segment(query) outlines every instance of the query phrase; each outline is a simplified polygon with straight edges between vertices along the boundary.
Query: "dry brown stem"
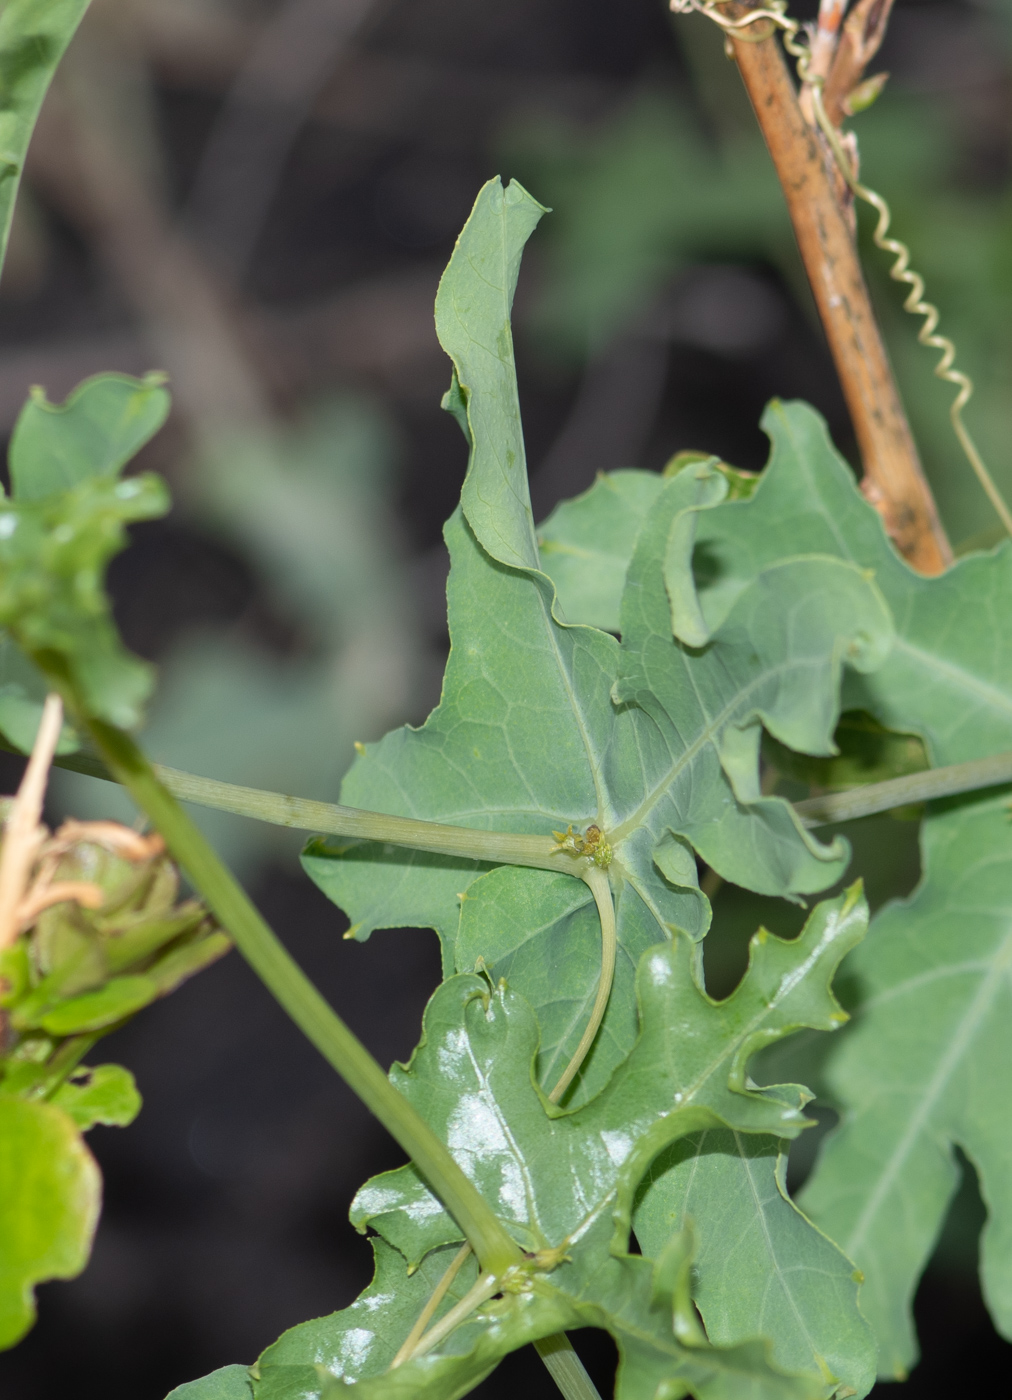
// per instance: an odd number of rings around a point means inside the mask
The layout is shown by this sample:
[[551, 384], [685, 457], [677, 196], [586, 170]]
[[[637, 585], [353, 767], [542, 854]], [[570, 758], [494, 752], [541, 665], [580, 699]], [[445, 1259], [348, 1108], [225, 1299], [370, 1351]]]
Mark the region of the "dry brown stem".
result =
[[60, 736], [63, 715], [62, 704], [58, 695], [50, 694], [46, 699], [35, 743], [10, 813], [4, 826], [3, 843], [0, 852], [0, 949], [8, 947], [16, 940], [19, 930], [19, 912], [36, 858], [48, 834], [40, 820], [51, 762]]
[[[866, 481], [876, 494], [890, 534], [909, 563], [924, 574], [938, 574], [952, 561], [952, 552], [923, 472], [873, 311], [846, 216], [835, 195], [817, 136], [805, 119], [778, 43], [772, 36], [755, 42], [734, 38], [730, 43], [781, 183], [800, 250], [849, 409], [862, 459]], [[750, 8], [735, 3], [722, 6], [723, 13], [738, 17]]]
[[114, 822], [66, 820], [52, 838], [40, 819], [51, 765], [62, 727], [63, 709], [58, 695], [47, 696], [32, 753], [3, 829], [3, 842], [0, 848], [0, 949], [11, 946], [22, 931], [31, 927], [43, 911], [59, 903], [74, 902], [88, 909], [99, 909], [107, 897], [99, 885], [85, 880], [54, 880], [60, 857], [82, 841], [100, 845], [125, 859], [139, 863], [161, 856], [165, 843], [159, 834], [146, 836]]
[[150, 860], [164, 853], [166, 844], [160, 834], [144, 835], [121, 824], [110, 820], [82, 821], [69, 817], [57, 830], [47, 849], [62, 852], [80, 843], [85, 842], [104, 847], [124, 859], [137, 863]]
[[23, 931], [31, 927], [45, 910], [61, 903], [74, 902], [88, 909], [99, 909], [105, 901], [105, 895], [98, 885], [85, 881], [61, 881], [32, 888], [18, 906], [18, 930]]

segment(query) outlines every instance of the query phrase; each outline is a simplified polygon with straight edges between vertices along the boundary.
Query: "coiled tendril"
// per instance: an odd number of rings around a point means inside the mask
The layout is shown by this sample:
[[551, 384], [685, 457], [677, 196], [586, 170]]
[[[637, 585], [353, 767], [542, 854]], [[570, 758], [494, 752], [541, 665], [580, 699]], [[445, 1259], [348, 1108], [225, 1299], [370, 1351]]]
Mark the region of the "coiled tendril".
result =
[[726, 35], [745, 42], [762, 42], [770, 32], [749, 32], [752, 26], [764, 20], [782, 31], [784, 48], [796, 59], [799, 79], [809, 87], [814, 114], [842, 176], [853, 195], [874, 208], [879, 218], [872, 236], [876, 246], [895, 257], [889, 277], [911, 288], [902, 305], [906, 312], [924, 319], [918, 334], [918, 342], [941, 353], [933, 371], [936, 377], [957, 387], [958, 392], [948, 411], [953, 430], [975, 475], [1008, 534], [1012, 537], [1012, 514], [988, 470], [961, 414], [974, 391], [972, 379], [954, 366], [956, 349], [951, 339], [938, 333], [939, 309], [925, 299], [925, 279], [910, 267], [911, 255], [908, 246], [889, 234], [892, 216], [885, 198], [859, 181], [838, 132], [828, 117], [822, 98], [823, 79], [809, 73], [809, 48], [802, 38], [802, 25], [786, 14], [786, 0], [768, 0], [763, 8], [751, 10], [736, 19], [720, 14], [712, 0], [671, 0], [670, 8], [677, 13], [687, 14], [695, 11], [714, 21]]

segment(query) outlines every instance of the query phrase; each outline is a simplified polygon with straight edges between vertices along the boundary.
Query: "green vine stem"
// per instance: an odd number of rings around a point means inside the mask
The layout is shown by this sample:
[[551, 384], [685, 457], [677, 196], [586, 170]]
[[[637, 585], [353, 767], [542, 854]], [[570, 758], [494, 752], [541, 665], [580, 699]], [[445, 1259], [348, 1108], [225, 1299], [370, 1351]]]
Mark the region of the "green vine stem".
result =
[[[85, 722], [100, 757], [72, 756], [62, 764], [124, 786], [164, 838], [169, 849], [254, 970], [295, 1023], [402, 1146], [445, 1203], [469, 1240], [453, 1262], [459, 1267], [473, 1249], [484, 1269], [479, 1284], [427, 1334], [424, 1330], [457, 1270], [450, 1266], [441, 1296], [434, 1296], [394, 1363], [427, 1352], [498, 1289], [500, 1277], [524, 1258], [517, 1245], [427, 1124], [391, 1084], [383, 1071], [295, 963], [200, 832], [177, 803], [177, 798], [269, 820], [268, 812], [286, 811], [281, 824], [305, 828], [306, 813], [339, 813], [340, 833], [474, 858], [473, 846], [460, 848], [473, 837], [484, 838], [483, 858], [573, 873], [572, 857], [552, 854], [549, 839], [486, 833], [396, 818], [222, 784], [150, 764], [128, 734], [96, 721]], [[580, 1067], [598, 1029], [610, 991], [614, 965], [615, 921], [609, 883], [603, 871], [593, 866], [585, 875], [601, 914], [604, 962], [592, 1019], [552, 1098], [559, 1098]], [[565, 1400], [601, 1400], [599, 1395], [564, 1332], [534, 1344]], [[58, 1077], [61, 1083], [95, 1039], [81, 1036]], [[398, 840], [390, 828], [416, 836], [414, 841]], [[327, 830], [327, 825], [310, 821], [309, 830]]]
[[500, 1290], [500, 1278], [490, 1273], [482, 1273], [472, 1287], [456, 1305], [417, 1342], [407, 1360], [413, 1360], [428, 1353], [475, 1311]]
[[[556, 844], [550, 836], [484, 831], [380, 813], [244, 787], [193, 775], [158, 764], [150, 768], [163, 787], [179, 800], [294, 829], [392, 844], [467, 859], [537, 868], [574, 875], [574, 855], [554, 850]], [[101, 758], [82, 753], [58, 757], [55, 762], [59, 766], [108, 781], [120, 781]], [[15, 751], [0, 738], [0, 747]]]
[[558, 1333], [535, 1342], [534, 1346], [560, 1391], [566, 1400], [601, 1400], [600, 1396], [566, 1334]]
[[515, 1242], [428, 1124], [391, 1084], [383, 1070], [322, 997], [280, 943], [208, 843], [160, 780], [129, 735], [93, 719], [86, 726], [109, 773], [127, 789], [166, 841], [166, 845], [257, 974], [302, 1031], [405, 1150], [434, 1189], [467, 1237], [488, 1277], [496, 1279], [524, 1258]]
[[461, 1268], [470, 1256], [472, 1252], [469, 1244], [464, 1244], [458, 1251], [442, 1276], [406, 1338], [390, 1364], [389, 1370], [393, 1370], [411, 1358], [417, 1345], [426, 1332], [428, 1326]]
[[[517, 864], [583, 876], [584, 871], [574, 870], [572, 856], [553, 852], [550, 838], [486, 832], [367, 812], [362, 810], [233, 785], [153, 764], [150, 769], [166, 790], [180, 800], [278, 825], [315, 833], [352, 836], [497, 863]], [[1012, 782], [1012, 750], [985, 758], [927, 770], [909, 776], [806, 799], [793, 805], [806, 826], [813, 827], [864, 817], [900, 807]], [[55, 765], [108, 781], [119, 781], [99, 758], [83, 754], [57, 756]], [[0, 747], [10, 752], [20, 752], [0, 737]]]
[[[168, 768], [152, 765], [152, 773], [169, 793], [180, 799], [285, 826], [382, 842], [466, 858], [545, 869], [584, 879], [592, 891], [600, 915], [602, 931], [602, 968], [594, 1006], [576, 1051], [548, 1097], [557, 1103], [577, 1074], [597, 1034], [610, 997], [616, 957], [615, 916], [609, 881], [605, 871], [583, 857], [582, 848], [560, 849], [557, 841], [545, 837], [485, 831], [375, 813], [349, 807], [290, 797], [201, 778]], [[93, 776], [111, 777], [110, 766], [79, 755], [73, 765]]]
[[852, 820], [896, 808], [933, 800], [1012, 782], [1012, 750], [985, 758], [928, 770], [874, 784], [810, 798], [795, 804], [795, 809], [807, 826], [812, 827]]

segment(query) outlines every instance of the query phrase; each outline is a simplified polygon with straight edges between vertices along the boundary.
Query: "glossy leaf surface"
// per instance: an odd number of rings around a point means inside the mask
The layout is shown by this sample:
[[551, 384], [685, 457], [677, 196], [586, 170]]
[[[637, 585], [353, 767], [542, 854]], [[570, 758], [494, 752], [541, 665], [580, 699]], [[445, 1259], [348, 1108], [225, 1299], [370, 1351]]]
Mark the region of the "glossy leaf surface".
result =
[[[531, 1082], [530, 1065], [537, 1051], [538, 1025], [527, 1002], [509, 988], [470, 974], [451, 978], [436, 992], [426, 1014], [423, 1041], [408, 1067], [393, 1069], [392, 1080], [443, 1136], [455, 1157], [528, 1252], [545, 1251], [543, 1269], [451, 1333], [444, 1344], [379, 1379], [447, 1261], [447, 1246], [460, 1236], [411, 1165], [376, 1179], [361, 1191], [354, 1210], [360, 1227], [370, 1223], [405, 1259], [379, 1248], [380, 1276], [372, 1291], [345, 1313], [294, 1330], [261, 1359], [257, 1400], [329, 1393], [317, 1365], [346, 1380], [376, 1377], [361, 1389], [369, 1396], [464, 1394], [507, 1350], [570, 1325], [607, 1327], [623, 1355], [617, 1395], [627, 1397], [693, 1392], [701, 1396], [821, 1394], [828, 1377], [817, 1373], [807, 1383], [779, 1377], [756, 1344], [710, 1349], [698, 1329], [692, 1345], [689, 1319], [672, 1323], [676, 1304], [653, 1263], [625, 1253], [634, 1192], [651, 1160], [666, 1144], [707, 1126], [794, 1136], [804, 1127], [803, 1092], [790, 1087], [771, 1093], [750, 1088], [746, 1066], [753, 1051], [801, 1025], [833, 1030], [843, 1017], [828, 987], [838, 962], [863, 934], [867, 911], [857, 890], [815, 910], [799, 940], [787, 943], [760, 933], [753, 941], [749, 973], [726, 1002], [712, 1003], [697, 986], [692, 945], [682, 936], [645, 954], [638, 974], [641, 1034], [632, 1053], [593, 1102], [570, 1114], [551, 1107]], [[386, 1280], [428, 1256], [433, 1277], [407, 1290]], [[852, 1298], [837, 1301], [849, 1324], [860, 1326]], [[282, 1365], [293, 1368], [288, 1377], [271, 1372]], [[412, 1308], [403, 1301], [417, 1287]]]

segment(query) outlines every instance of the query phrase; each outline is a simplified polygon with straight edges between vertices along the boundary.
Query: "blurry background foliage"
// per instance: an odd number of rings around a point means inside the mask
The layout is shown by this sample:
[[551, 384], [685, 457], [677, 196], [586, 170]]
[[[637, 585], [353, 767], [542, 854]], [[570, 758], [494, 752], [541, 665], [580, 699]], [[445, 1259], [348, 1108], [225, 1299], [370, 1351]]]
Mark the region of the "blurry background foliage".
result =
[[[232, 781], [334, 799], [354, 743], [423, 717], [437, 697], [445, 645], [443, 521], [455, 504], [466, 457], [458, 429], [437, 407], [449, 374], [431, 322], [436, 282], [480, 183], [498, 169], [553, 207], [529, 251], [515, 309], [521, 388], [537, 515], [615, 466], [659, 467], [679, 448], [702, 448], [753, 471], [766, 457], [758, 417], [769, 396], [805, 397], [826, 415], [838, 446], [854, 460], [853, 439], [770, 165], [719, 35], [700, 17], [674, 20], [653, 0], [95, 0], [42, 113], [0, 290], [0, 424], [8, 434], [31, 383], [58, 399], [89, 372], [165, 368], [173, 380], [174, 416], [139, 464], [166, 472], [178, 504], [169, 520], [139, 527], [111, 579], [127, 642], [162, 669], [146, 746], [158, 760]], [[287, 1324], [346, 1305], [367, 1280], [369, 1252], [344, 1219], [356, 1183], [399, 1159], [384, 1135], [285, 1021], [238, 959], [227, 959], [122, 1034], [114, 1052], [135, 1070], [148, 1106], [129, 1133], [94, 1133], [108, 1188], [94, 1261], [81, 1279], [41, 1289], [39, 1326], [21, 1347], [0, 1357], [4, 1400], [159, 1400], [179, 1381], [258, 1350]], [[899, 0], [880, 65], [894, 74], [878, 104], [857, 120], [865, 179], [883, 191], [978, 390], [967, 417], [1005, 494], [1012, 494], [1012, 11], [1008, 0]], [[198, 814], [332, 1002], [384, 1061], [409, 1052], [438, 969], [434, 938], [404, 930], [345, 946], [338, 912], [297, 873], [298, 838], [221, 816]], [[925, 1359], [906, 1390], [910, 1398], [947, 1393], [964, 1362], [1010, 1364], [981, 1307], [973, 1268], [982, 1210], [969, 1164], [964, 1188], [917, 1300]], [[866, 266], [927, 468], [952, 540], [983, 547], [997, 539], [991, 514], [948, 430], [947, 400], [862, 222]], [[717, 892], [706, 965], [715, 989], [734, 981], [744, 938], [761, 918], [778, 933], [798, 927], [797, 912], [726, 887]], [[881, 818], [850, 831], [876, 905], [917, 880], [916, 824]], [[49, 817], [125, 812], [108, 786], [61, 774]], [[547, 1384], [534, 1357], [518, 1353], [480, 1388], [486, 1398]], [[587, 1348], [603, 1386], [614, 1360], [598, 1334]]]

